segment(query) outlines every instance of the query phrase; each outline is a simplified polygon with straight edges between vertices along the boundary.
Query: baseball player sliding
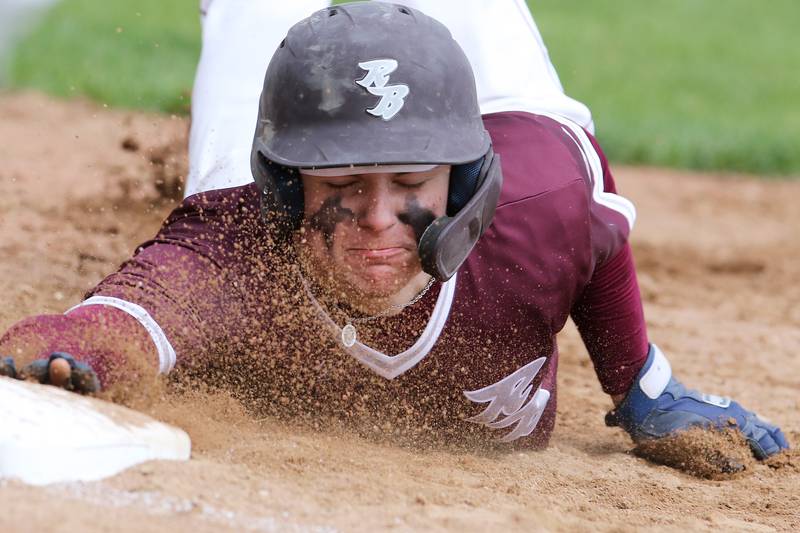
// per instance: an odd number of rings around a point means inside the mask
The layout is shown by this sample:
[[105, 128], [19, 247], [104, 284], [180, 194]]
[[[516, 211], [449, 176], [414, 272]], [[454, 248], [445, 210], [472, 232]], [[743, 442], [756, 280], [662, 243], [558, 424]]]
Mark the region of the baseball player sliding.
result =
[[[332, 417], [358, 429], [458, 443], [489, 443], [526, 448], [546, 446], [556, 419], [557, 334], [571, 315], [580, 330], [601, 384], [615, 405], [608, 422], [621, 426], [636, 442], [670, 435], [693, 426], [739, 429], [760, 460], [789, 446], [781, 431], [733, 401], [688, 390], [675, 378], [665, 355], [648, 338], [628, 237], [636, 217], [632, 203], [618, 195], [604, 155], [593, 137], [589, 110], [564, 95], [535, 26], [522, 0], [384, 3], [365, 2], [329, 7], [314, 2], [250, 3], [216, 0], [205, 6], [204, 47], [196, 81], [187, 198], [167, 219], [157, 235], [64, 315], [37, 315], [17, 323], [0, 340], [0, 353], [9, 354], [1, 371], [84, 392], [131, 383], [147, 373], [179, 370], [231, 389], [258, 411], [284, 417]], [[320, 9], [280, 34], [264, 30], [269, 20], [282, 25], [312, 6]], [[266, 50], [275, 50], [258, 93]]]

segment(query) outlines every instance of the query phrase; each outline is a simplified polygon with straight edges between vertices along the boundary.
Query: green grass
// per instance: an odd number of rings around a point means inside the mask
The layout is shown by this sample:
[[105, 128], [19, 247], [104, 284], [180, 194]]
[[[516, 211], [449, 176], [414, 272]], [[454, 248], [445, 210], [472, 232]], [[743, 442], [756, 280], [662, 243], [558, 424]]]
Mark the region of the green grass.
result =
[[[590, 1], [530, 0], [531, 7], [568, 94], [588, 104], [594, 113], [598, 137], [612, 161], [700, 169], [714, 169], [778, 175], [800, 175], [800, 72], [800, 46], [795, 27], [800, 17], [800, 3], [796, 0], [723, 0], [596, 0]], [[37, 88], [61, 96], [84, 95], [109, 105], [186, 113], [200, 43], [197, 0], [63, 0], [23, 42], [11, 64], [12, 86]]]
[[766, 174], [800, 174], [800, 60], [800, 42], [795, 28], [800, 17], [800, 2], [789, 0], [758, 2], [750, 0], [650, 0], [595, 0], [591, 2], [566, 2], [562, 0], [534, 0], [529, 2], [567, 93], [589, 105], [594, 115], [599, 139], [612, 160], [698, 169], [718, 169]]
[[64, 0], [53, 8], [31, 34], [20, 43], [10, 65], [11, 87], [27, 87], [39, 89], [60, 96], [84, 95], [108, 105], [183, 113], [187, 112], [196, 63], [199, 56], [200, 38], [198, 0]]

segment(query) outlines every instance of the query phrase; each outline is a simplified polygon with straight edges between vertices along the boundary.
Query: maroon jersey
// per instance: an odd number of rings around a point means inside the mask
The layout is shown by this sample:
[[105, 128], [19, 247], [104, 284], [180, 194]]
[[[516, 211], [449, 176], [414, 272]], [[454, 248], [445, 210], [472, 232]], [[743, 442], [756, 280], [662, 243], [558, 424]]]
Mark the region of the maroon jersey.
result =
[[639, 298], [626, 241], [635, 215], [631, 203], [615, 194], [604, 160], [585, 132], [562, 119], [524, 113], [501, 113], [485, 117], [485, 124], [503, 164], [504, 183], [494, 221], [452, 281], [435, 285], [419, 302], [396, 315], [359, 326], [359, 343], [349, 349], [341, 341], [341, 328], [355, 311], [315, 299], [316, 289], [304, 278], [290, 251], [275, 242], [260, 215], [259, 194], [254, 184], [193, 195], [171, 214], [156, 237], [139, 248], [135, 256], [93, 290], [87, 303], [111, 304], [135, 316], [157, 342], [163, 372], [176, 366], [232, 389], [263, 412], [285, 417], [330, 417], [367, 432], [461, 442], [511, 442], [528, 446], [545, 445], [554, 424], [558, 352], [555, 337], [571, 313], [577, 320], [605, 390], [612, 394], [626, 391], [648, 351]]

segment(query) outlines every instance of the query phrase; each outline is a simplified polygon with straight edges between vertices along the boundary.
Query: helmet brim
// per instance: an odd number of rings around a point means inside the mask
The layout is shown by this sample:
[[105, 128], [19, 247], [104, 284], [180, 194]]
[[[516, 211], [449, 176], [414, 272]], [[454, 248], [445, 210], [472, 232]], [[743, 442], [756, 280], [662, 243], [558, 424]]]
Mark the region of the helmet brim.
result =
[[345, 128], [335, 123], [318, 123], [310, 127], [294, 124], [282, 130], [276, 130], [268, 139], [256, 138], [254, 147], [269, 161], [289, 167], [314, 168], [320, 169], [347, 166], [428, 164], [426, 165], [456, 165], [472, 162], [485, 155], [491, 144], [490, 136], [482, 127], [476, 131], [464, 131], [463, 121], [451, 130], [439, 120], [426, 124], [386, 124], [376, 121], [367, 127]]

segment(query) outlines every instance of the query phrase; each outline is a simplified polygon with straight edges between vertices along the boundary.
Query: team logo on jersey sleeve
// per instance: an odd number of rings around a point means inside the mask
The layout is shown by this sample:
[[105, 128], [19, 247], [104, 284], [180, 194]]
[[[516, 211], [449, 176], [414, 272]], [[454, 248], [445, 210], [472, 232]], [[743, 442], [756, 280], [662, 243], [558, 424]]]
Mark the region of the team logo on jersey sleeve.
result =
[[515, 425], [513, 430], [498, 440], [505, 442], [509, 442], [528, 435], [534, 431], [545, 409], [550, 397], [550, 391], [539, 387], [531, 398], [532, 383], [546, 361], [546, 357], [541, 357], [522, 367], [513, 373], [496, 383], [475, 391], [464, 391], [464, 395], [470, 400], [476, 403], [489, 403], [485, 410], [466, 420], [495, 429], [505, 428]]
[[409, 93], [409, 88], [406, 84], [388, 85], [389, 75], [398, 68], [398, 62], [393, 59], [381, 59], [358, 63], [359, 67], [368, 72], [363, 78], [354, 82], [365, 88], [370, 94], [381, 97], [376, 107], [365, 111], [386, 121], [392, 119], [403, 107], [405, 98]]

